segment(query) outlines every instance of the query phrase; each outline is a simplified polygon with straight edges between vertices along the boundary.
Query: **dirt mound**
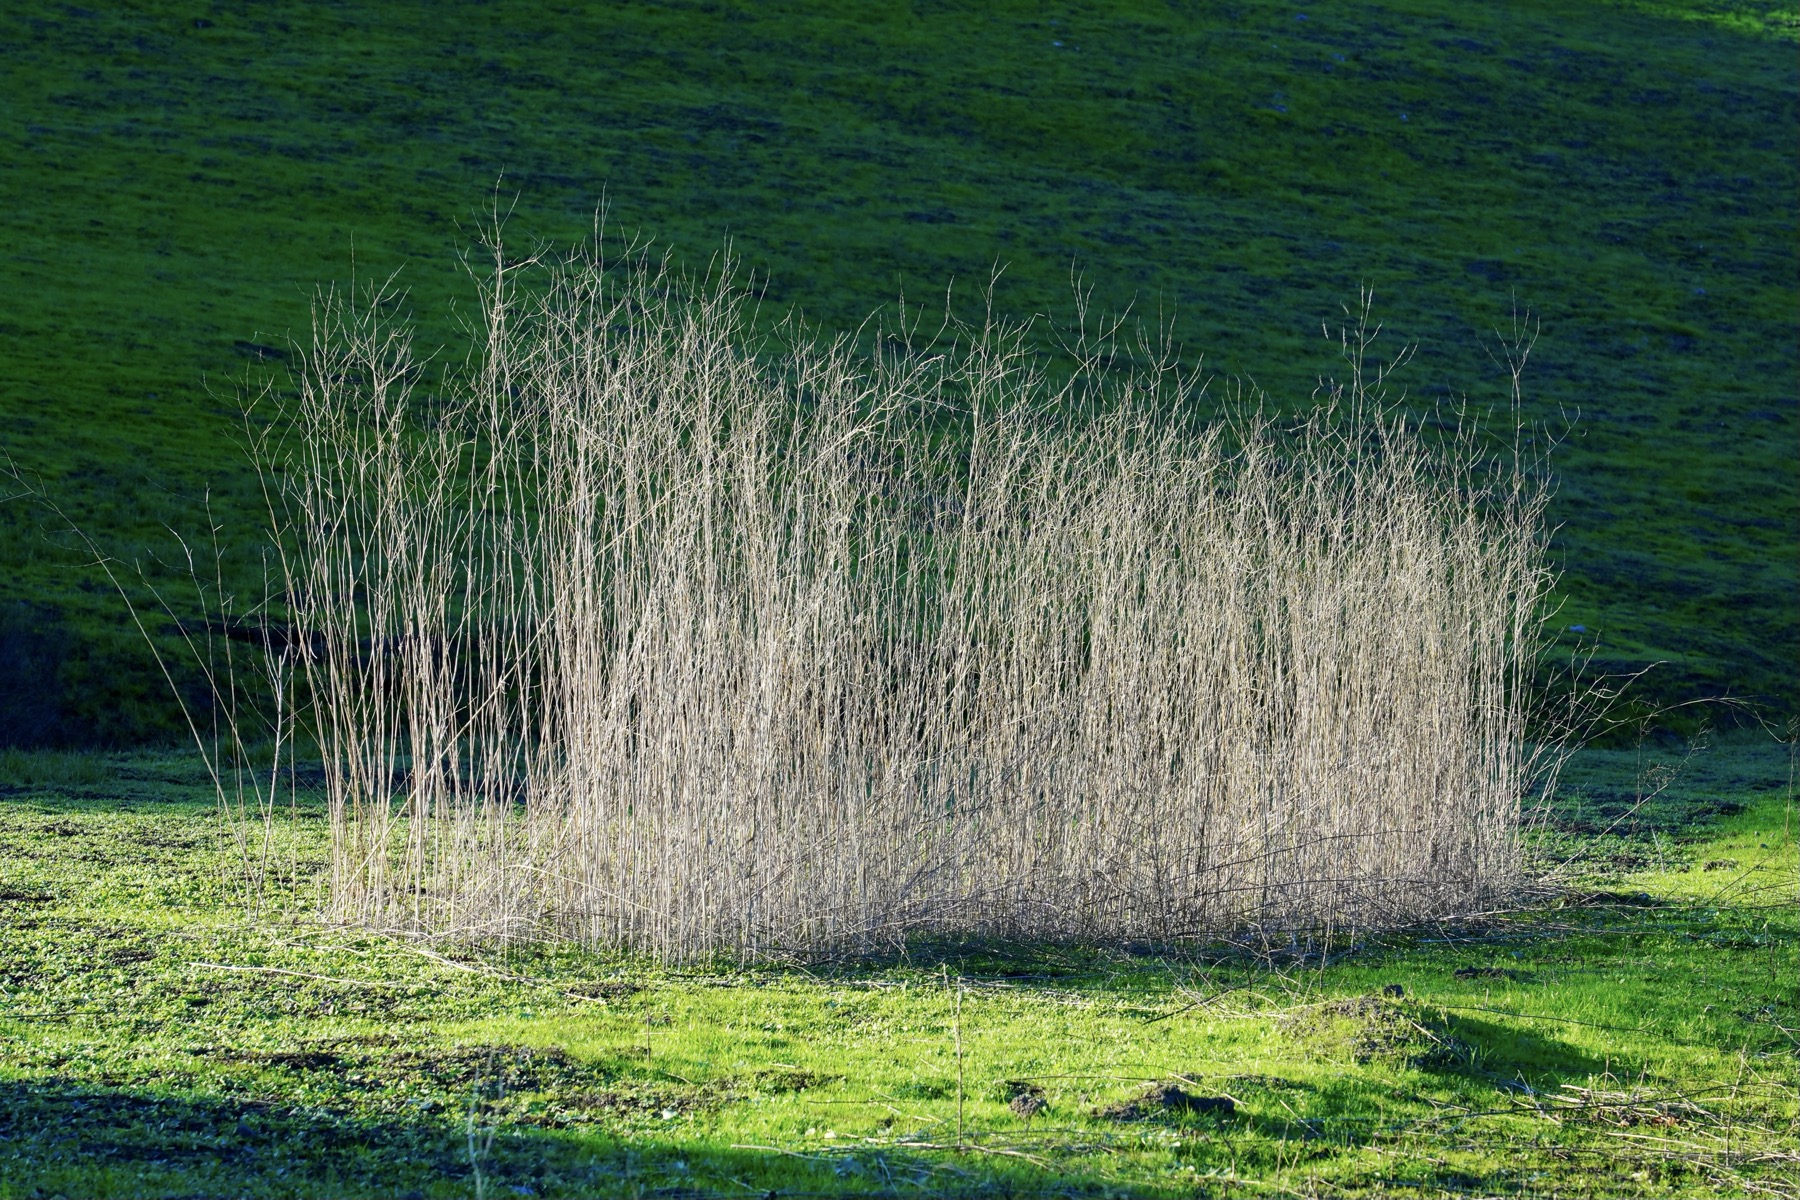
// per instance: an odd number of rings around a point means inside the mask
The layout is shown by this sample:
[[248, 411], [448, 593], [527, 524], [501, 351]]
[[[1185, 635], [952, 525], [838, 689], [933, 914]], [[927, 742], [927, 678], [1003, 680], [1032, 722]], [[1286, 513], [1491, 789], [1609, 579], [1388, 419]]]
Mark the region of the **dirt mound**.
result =
[[1135, 1097], [1095, 1110], [1095, 1115], [1104, 1119], [1123, 1121], [1145, 1120], [1161, 1116], [1192, 1115], [1227, 1118], [1236, 1114], [1236, 1103], [1228, 1096], [1207, 1096], [1185, 1090], [1175, 1083], [1158, 1082]]
[[1382, 1060], [1423, 1067], [1442, 1067], [1468, 1060], [1470, 1048], [1452, 1036], [1445, 1022], [1420, 1010], [1419, 1006], [1385, 994], [1366, 994], [1285, 1013], [1282, 1020], [1296, 1036], [1321, 1048], [1329, 1056], [1346, 1056], [1359, 1064]]

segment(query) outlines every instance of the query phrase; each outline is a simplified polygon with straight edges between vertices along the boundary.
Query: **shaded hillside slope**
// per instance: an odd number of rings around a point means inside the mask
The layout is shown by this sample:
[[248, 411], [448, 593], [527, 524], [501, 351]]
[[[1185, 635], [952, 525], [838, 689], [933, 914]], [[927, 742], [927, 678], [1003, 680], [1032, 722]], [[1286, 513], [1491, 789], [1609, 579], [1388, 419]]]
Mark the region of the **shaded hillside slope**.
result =
[[[850, 329], [901, 293], [933, 303], [953, 277], [968, 300], [1001, 262], [1000, 309], [1068, 314], [1072, 263], [1101, 307], [1176, 312], [1185, 343], [1219, 373], [1251, 375], [1280, 402], [1302, 402], [1333, 357], [1317, 329], [1368, 283], [1395, 338], [1423, 343], [1404, 380], [1420, 402], [1505, 403], [1505, 382], [1482, 343], [1519, 302], [1544, 322], [1527, 385], [1531, 419], [1580, 418], [1556, 459], [1563, 623], [1597, 632], [1601, 662], [1621, 669], [1663, 658], [1651, 695], [1752, 694], [1788, 711], [1800, 703], [1796, 453], [1796, 21], [1791, 4], [1474, 5], [1398, 0], [1344, 5], [895, 4], [858, 19], [838, 5], [619, 5], [583, 15], [524, 5], [138, 5], [121, 12], [26, 2], [0, 18], [9, 61], [1, 95], [0, 440], [109, 549], [127, 559], [172, 551], [163, 523], [194, 535], [205, 529], [204, 494], [234, 544], [253, 541], [255, 494], [234, 439], [235, 381], [305, 333], [310, 289], [323, 280], [404, 269], [429, 343], [455, 341], [446, 301], [465, 295], [453, 257], [497, 180], [522, 236], [579, 237], [603, 194], [615, 218], [702, 264], [726, 236], [766, 280], [771, 309], [799, 306], [826, 329]], [[0, 742], [132, 742], [175, 728], [165, 691], [100, 578], [46, 540], [41, 512], [0, 504]]]

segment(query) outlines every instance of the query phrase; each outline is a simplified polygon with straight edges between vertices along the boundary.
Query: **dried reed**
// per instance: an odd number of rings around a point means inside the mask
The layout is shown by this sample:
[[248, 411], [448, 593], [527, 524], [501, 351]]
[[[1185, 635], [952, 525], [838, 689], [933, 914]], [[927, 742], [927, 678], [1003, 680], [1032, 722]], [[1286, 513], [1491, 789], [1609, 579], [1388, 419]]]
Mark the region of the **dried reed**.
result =
[[1280, 425], [1241, 396], [1212, 424], [1190, 418], [1198, 391], [1155, 344], [1125, 355], [1117, 336], [1073, 340], [1074, 372], [1056, 375], [1015, 325], [948, 323], [924, 344], [901, 329], [868, 352], [814, 341], [792, 323], [761, 339], [728, 269], [698, 283], [635, 250], [610, 263], [597, 244], [555, 261], [492, 259], [472, 363], [432, 389], [380, 292], [360, 304], [327, 294], [269, 456], [293, 636], [274, 649], [298, 670], [324, 768], [333, 840], [330, 908], [341, 920], [474, 937], [555, 936], [680, 958], [873, 951], [918, 933], [1166, 940], [1257, 924], [1372, 925], [1471, 911], [1515, 884], [1528, 698], [1545, 588], [1543, 494], [1509, 452], [1490, 456], [1467, 424], [1425, 437], [1363, 372], [1367, 324], [1346, 341], [1352, 373], [1296, 425]]

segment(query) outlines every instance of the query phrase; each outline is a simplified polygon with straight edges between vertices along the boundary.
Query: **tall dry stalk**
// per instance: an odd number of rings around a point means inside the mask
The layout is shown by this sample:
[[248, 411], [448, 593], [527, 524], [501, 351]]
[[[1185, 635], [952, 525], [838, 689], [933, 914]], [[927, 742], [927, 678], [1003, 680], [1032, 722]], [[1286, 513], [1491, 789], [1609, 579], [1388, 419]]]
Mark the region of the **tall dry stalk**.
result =
[[884, 338], [871, 355], [791, 329], [759, 340], [727, 270], [703, 287], [636, 252], [608, 264], [595, 246], [562, 261], [511, 266], [495, 246], [474, 363], [434, 389], [380, 304], [325, 297], [276, 457], [286, 589], [331, 808], [333, 913], [341, 919], [440, 934], [565, 937], [673, 958], [869, 950], [920, 932], [1159, 940], [1286, 923], [1370, 925], [1469, 911], [1515, 883], [1528, 691], [1545, 588], [1543, 492], [1466, 427], [1429, 441], [1362, 375], [1366, 332], [1346, 343], [1352, 376], [1294, 428], [1241, 401], [1212, 426], [1168, 417], [1193, 409], [1194, 385], [1153, 352], [1135, 372], [1118, 366], [1109, 341], [1075, 343], [1080, 368], [1057, 383], [1017, 327], [948, 325], [927, 351]]

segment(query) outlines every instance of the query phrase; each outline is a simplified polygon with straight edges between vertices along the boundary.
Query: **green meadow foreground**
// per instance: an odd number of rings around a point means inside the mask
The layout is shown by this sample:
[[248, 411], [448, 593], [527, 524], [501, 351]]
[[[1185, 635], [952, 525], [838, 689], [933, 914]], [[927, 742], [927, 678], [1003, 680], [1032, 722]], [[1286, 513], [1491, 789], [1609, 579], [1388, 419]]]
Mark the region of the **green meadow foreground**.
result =
[[1327, 961], [1301, 943], [1129, 947], [914, 945], [885, 962], [669, 970], [591, 953], [543, 948], [481, 953], [318, 924], [326, 825], [306, 796], [274, 822], [269, 858], [285, 881], [251, 914], [226, 889], [236, 859], [203, 772], [190, 756], [0, 756], [0, 1197], [299, 1195], [455, 1196], [920, 1194], [1197, 1195], [1792, 1195], [1800, 1179], [1796, 983], [1800, 970], [1792, 777], [1785, 746], [1734, 738], [1699, 754], [1659, 793], [1661, 763], [1633, 751], [1590, 752], [1572, 765], [1565, 800], [1532, 841], [1547, 885], [1510, 913], [1379, 940], [1340, 934]]

